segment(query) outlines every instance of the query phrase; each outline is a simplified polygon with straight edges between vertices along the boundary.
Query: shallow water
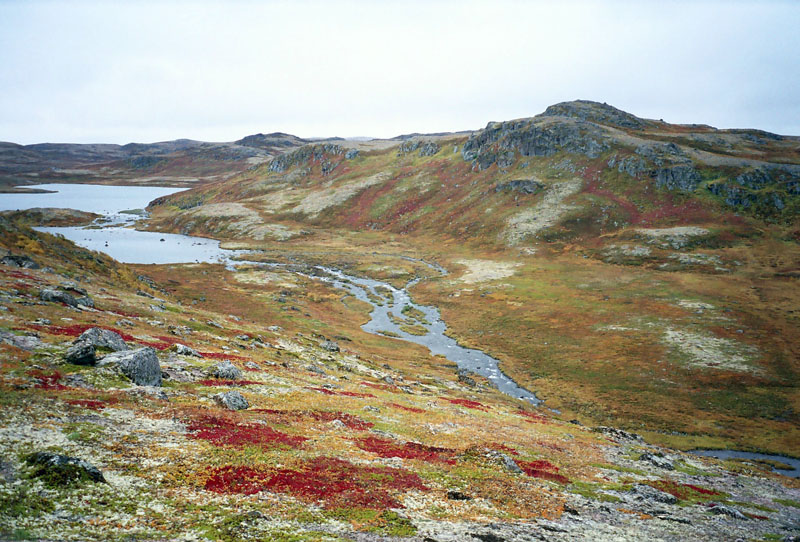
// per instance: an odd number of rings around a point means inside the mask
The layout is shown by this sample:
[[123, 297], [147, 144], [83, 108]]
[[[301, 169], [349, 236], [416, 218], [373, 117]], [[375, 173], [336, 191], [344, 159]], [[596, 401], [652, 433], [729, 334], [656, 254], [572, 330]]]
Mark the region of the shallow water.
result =
[[[433, 354], [440, 355], [457, 364], [460, 369], [483, 376], [495, 385], [503, 393], [536, 405], [541, 403], [535, 394], [519, 386], [499, 369], [499, 361], [479, 350], [462, 347], [452, 338], [445, 334], [446, 324], [441, 320], [439, 311], [434, 307], [416, 304], [412, 300], [407, 290], [421, 279], [412, 280], [405, 288], [398, 289], [386, 283], [372, 279], [349, 276], [335, 269], [318, 267], [329, 276], [323, 278], [338, 288], [346, 289], [358, 299], [370, 303], [373, 307], [370, 321], [362, 326], [365, 331], [376, 334], [384, 334], [388, 332], [403, 340], [426, 346]], [[416, 335], [404, 331], [396, 321], [405, 319], [409, 324], [413, 323], [428, 331], [423, 335]], [[417, 320], [408, 320], [402, 311], [407, 306], [424, 313], [424, 323]], [[447, 272], [442, 268], [434, 264], [427, 264], [432, 268]], [[382, 304], [377, 303], [374, 298], [382, 298]], [[388, 291], [388, 295], [381, 294]]]
[[714, 457], [720, 459], [743, 459], [776, 461], [791, 466], [793, 469], [780, 469], [772, 467], [773, 472], [787, 476], [796, 478], [800, 478], [800, 459], [793, 458], [777, 455], [750, 452], [733, 450], [693, 450], [689, 453], [709, 457]]

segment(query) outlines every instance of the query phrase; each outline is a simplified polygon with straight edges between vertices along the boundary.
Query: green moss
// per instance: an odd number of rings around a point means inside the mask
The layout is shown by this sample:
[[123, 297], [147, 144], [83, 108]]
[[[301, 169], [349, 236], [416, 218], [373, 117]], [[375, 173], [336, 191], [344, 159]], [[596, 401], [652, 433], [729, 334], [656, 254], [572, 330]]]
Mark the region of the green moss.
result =
[[8, 495], [0, 496], [0, 509], [5, 516], [16, 517], [25, 517], [38, 516], [44, 513], [51, 513], [54, 509], [54, 504], [48, 499], [36, 493], [30, 491], [26, 488], [18, 488], [16, 491]]
[[100, 441], [103, 435], [103, 428], [95, 424], [87, 422], [78, 422], [76, 423], [68, 423], [63, 428], [63, 432], [66, 433], [68, 440], [86, 443], [95, 443]]
[[791, 507], [798, 508], [800, 509], [800, 501], [795, 500], [791, 499], [773, 499], [774, 502], [782, 505]]

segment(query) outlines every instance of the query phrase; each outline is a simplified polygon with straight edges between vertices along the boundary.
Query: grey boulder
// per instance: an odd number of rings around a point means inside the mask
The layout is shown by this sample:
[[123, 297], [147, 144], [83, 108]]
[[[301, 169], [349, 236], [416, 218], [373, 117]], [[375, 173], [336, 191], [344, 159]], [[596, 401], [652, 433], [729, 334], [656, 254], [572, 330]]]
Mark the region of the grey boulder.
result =
[[217, 365], [214, 369], [213, 374], [216, 378], [225, 379], [235, 380], [240, 379], [242, 375], [242, 371], [231, 363], [230, 361], [223, 361]]
[[677, 504], [677, 498], [670, 494], [659, 490], [651, 486], [643, 484], [637, 484], [632, 488], [632, 492], [638, 499], [658, 502], [666, 504]]
[[41, 341], [38, 337], [25, 335], [16, 335], [13, 333], [5, 331], [0, 331], [0, 342], [2, 342], [14, 346], [23, 350], [29, 351], [33, 350], [41, 345]]
[[40, 293], [40, 297], [43, 301], [63, 303], [69, 306], [76, 307], [79, 305], [78, 300], [72, 295], [66, 292], [53, 288], [45, 288]]
[[215, 401], [222, 406], [231, 410], [241, 410], [249, 408], [249, 402], [242, 396], [240, 392], [234, 390], [234, 391], [219, 393], [213, 396]]
[[65, 354], [65, 361], [72, 364], [94, 366], [97, 362], [95, 346], [93, 344], [86, 342], [78, 342], [69, 347]]
[[150, 347], [146, 347], [138, 349], [116, 352], [109, 354], [100, 360], [99, 366], [112, 366], [118, 370], [136, 384], [144, 386], [161, 386], [161, 382], [162, 378], [160, 365], [154, 349]]
[[79, 337], [75, 339], [74, 343], [85, 343], [96, 347], [109, 349], [113, 351], [123, 351], [129, 349], [128, 345], [118, 333], [110, 330], [95, 327], [88, 329], [82, 333]]

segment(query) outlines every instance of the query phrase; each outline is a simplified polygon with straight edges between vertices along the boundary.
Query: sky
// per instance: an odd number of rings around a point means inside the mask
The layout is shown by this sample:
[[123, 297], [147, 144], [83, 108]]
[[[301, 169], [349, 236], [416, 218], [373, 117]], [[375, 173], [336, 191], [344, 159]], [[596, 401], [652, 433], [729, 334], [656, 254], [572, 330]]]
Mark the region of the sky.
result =
[[405, 133], [469, 130], [485, 127], [486, 122], [534, 116], [553, 103], [576, 99], [603, 101], [636, 115], [676, 123], [704, 123], [720, 128], [753, 128], [800, 136], [800, 1], [555, 1], [304, 1], [272, 1], [62, 2], [0, 0], [0, 140], [26, 144], [44, 142], [108, 143], [149, 142], [186, 138], [210, 141], [232, 141], [252, 133], [282, 131], [305, 137], [390, 137]]

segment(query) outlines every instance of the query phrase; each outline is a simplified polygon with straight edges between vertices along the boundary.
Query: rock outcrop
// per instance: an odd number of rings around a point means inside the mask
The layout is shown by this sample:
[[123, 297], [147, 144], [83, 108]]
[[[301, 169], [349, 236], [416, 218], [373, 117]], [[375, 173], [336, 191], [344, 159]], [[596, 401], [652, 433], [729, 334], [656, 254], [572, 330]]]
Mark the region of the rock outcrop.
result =
[[98, 366], [109, 366], [118, 370], [133, 382], [138, 385], [147, 386], [161, 386], [162, 377], [160, 365], [154, 349], [150, 347], [145, 347], [137, 349], [115, 352], [107, 355], [98, 362]]

